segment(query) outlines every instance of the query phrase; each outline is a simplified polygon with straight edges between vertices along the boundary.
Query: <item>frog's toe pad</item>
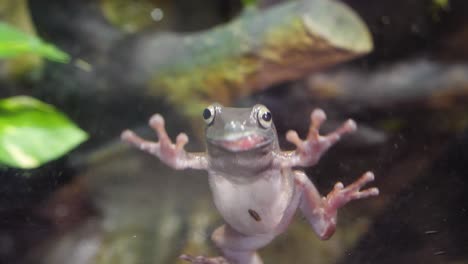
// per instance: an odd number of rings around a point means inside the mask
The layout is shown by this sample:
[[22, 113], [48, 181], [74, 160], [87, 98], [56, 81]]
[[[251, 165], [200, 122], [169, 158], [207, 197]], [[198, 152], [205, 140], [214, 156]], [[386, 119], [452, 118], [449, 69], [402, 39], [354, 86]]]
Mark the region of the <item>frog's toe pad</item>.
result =
[[185, 254], [184, 254], [179, 257], [179, 258], [183, 260], [187, 261], [191, 263], [198, 264], [229, 264], [229, 262], [227, 262], [225, 258], [221, 257], [213, 257], [197, 256], [193, 256]]

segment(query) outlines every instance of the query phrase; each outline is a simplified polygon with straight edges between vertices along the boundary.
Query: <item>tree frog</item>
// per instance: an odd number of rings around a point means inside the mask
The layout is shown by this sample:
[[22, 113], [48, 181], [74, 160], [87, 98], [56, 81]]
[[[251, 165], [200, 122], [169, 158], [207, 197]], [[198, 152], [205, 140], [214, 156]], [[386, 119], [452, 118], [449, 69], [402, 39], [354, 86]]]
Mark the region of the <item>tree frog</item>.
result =
[[167, 134], [163, 117], [157, 113], [150, 119], [149, 124], [156, 132], [159, 138], [158, 142], [147, 141], [129, 130], [122, 132], [122, 139], [142, 150], [156, 156], [163, 162], [175, 169], [199, 169], [208, 171], [210, 185], [215, 206], [225, 220], [225, 224], [215, 230], [210, 238], [223, 254], [219, 257], [182, 255], [181, 258], [192, 263], [203, 264], [259, 264], [263, 263], [256, 251], [265, 246], [288, 227], [297, 208], [301, 210], [315, 232], [322, 239], [328, 239], [334, 233], [337, 219], [337, 210], [350, 201], [378, 195], [378, 188], [360, 189], [365, 185], [374, 180], [373, 172], [366, 172], [358, 180], [346, 187], [339, 181], [327, 196], [322, 197], [305, 173], [294, 168], [315, 165], [323, 154], [345, 134], [356, 130], [356, 123], [352, 120], [348, 120], [332, 133], [323, 136], [319, 134], [319, 129], [327, 117], [322, 109], [315, 109], [310, 115], [311, 123], [307, 137], [303, 141], [293, 129], [287, 132], [286, 139], [295, 145], [296, 149], [292, 151], [282, 151], [279, 146], [278, 139], [271, 113], [264, 105], [257, 104], [251, 108], [229, 108], [216, 103], [207, 107], [203, 112], [203, 118], [206, 124], [206, 152], [194, 153], [185, 152], [184, 147], [189, 140], [185, 133], [178, 134], [174, 145]]

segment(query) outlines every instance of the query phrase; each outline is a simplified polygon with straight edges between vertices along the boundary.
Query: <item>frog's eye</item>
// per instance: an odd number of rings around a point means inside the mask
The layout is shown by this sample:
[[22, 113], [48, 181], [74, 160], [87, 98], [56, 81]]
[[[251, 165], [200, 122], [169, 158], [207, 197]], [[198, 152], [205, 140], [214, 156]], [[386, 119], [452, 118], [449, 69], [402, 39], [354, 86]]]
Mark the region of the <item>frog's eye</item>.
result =
[[203, 113], [203, 117], [207, 125], [211, 125], [212, 124], [215, 117], [215, 109], [213, 105], [211, 105], [204, 109]]
[[271, 127], [272, 121], [272, 116], [269, 110], [264, 106], [260, 106], [257, 113], [257, 119], [259, 123], [263, 128], [267, 128]]

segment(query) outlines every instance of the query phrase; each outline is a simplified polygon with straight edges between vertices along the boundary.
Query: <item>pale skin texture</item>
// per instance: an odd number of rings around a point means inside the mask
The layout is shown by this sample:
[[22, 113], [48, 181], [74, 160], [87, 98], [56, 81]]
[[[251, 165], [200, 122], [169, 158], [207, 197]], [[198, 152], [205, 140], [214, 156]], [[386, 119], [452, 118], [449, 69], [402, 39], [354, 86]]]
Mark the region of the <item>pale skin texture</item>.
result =
[[122, 132], [122, 139], [140, 149], [156, 156], [165, 163], [175, 169], [196, 169], [207, 170], [215, 204], [226, 223], [214, 231], [212, 235], [213, 242], [221, 251], [224, 256], [214, 257], [183, 255], [180, 258], [192, 263], [201, 264], [259, 264], [263, 263], [256, 251], [266, 245], [287, 228], [297, 208], [303, 213], [317, 235], [322, 239], [329, 239], [335, 231], [337, 210], [350, 201], [378, 195], [378, 188], [360, 189], [375, 178], [372, 172], [365, 172], [358, 180], [346, 187], [340, 182], [336, 183], [332, 191], [323, 198], [305, 174], [291, 168], [312, 166], [316, 164], [324, 153], [344, 135], [356, 130], [356, 123], [350, 119], [333, 132], [324, 136], [319, 134], [320, 127], [326, 118], [325, 112], [318, 108], [311, 113], [309, 132], [305, 140], [300, 139], [296, 131], [289, 131], [286, 136], [287, 140], [297, 146], [295, 151], [280, 151], [277, 135], [268, 109], [262, 105], [256, 105], [251, 108], [227, 108], [215, 103], [207, 108], [203, 114], [207, 126], [206, 131], [207, 151], [202, 153], [189, 153], [184, 150], [189, 138], [183, 133], [177, 136], [175, 144], [171, 141], [165, 130], [164, 119], [158, 113], [151, 118], [149, 124], [157, 133], [159, 142], [146, 141], [129, 130]]

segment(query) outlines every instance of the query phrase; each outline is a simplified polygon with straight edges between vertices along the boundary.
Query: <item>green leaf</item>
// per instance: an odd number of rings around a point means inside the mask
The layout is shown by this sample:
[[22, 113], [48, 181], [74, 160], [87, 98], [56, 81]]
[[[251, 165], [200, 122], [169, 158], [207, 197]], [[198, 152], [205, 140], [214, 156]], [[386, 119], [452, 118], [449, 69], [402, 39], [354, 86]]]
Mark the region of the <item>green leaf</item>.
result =
[[51, 60], [63, 63], [69, 62], [70, 56], [53, 45], [49, 44], [34, 36], [32, 36], [20, 31], [6, 23], [0, 21], [0, 59], [13, 58], [21, 55], [28, 54], [36, 54]]
[[47, 162], [58, 158], [88, 138], [87, 134], [79, 128], [64, 115], [52, 106], [30, 97], [22, 96], [18, 96], [0, 100], [0, 163], [13, 167], [28, 169], [37, 167]]

